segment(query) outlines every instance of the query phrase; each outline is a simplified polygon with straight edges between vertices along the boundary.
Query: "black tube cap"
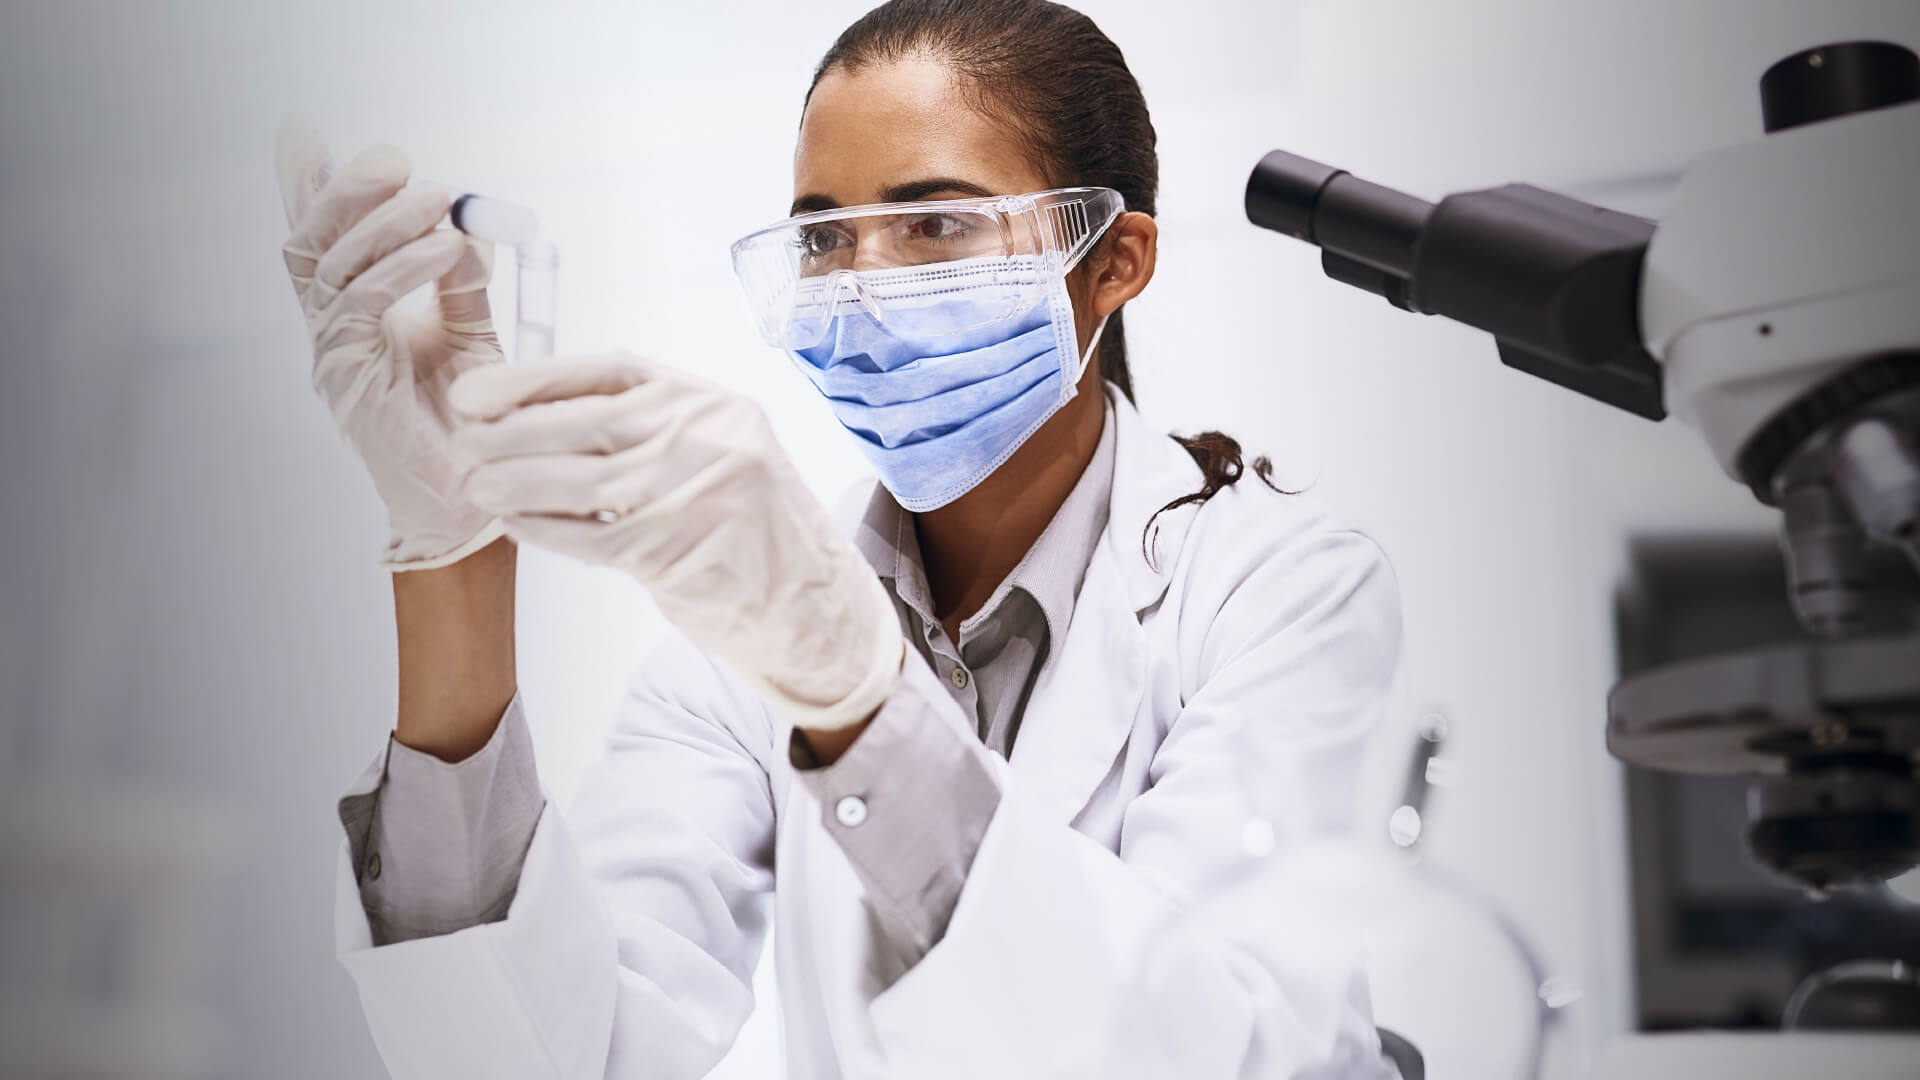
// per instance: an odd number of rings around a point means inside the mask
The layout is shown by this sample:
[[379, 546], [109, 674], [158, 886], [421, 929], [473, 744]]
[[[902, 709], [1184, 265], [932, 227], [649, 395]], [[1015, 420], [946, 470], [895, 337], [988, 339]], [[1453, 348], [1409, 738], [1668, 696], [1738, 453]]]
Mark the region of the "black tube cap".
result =
[[1804, 51], [1777, 62], [1761, 78], [1761, 95], [1765, 130], [1770, 133], [1864, 111], [1920, 100], [1920, 58], [1911, 50], [1895, 43], [1862, 41], [1822, 46]]
[[453, 200], [449, 209], [449, 215], [451, 223], [458, 231], [466, 232], [467, 228], [464, 219], [464, 211], [467, 203], [473, 196], [469, 194], [462, 194]]

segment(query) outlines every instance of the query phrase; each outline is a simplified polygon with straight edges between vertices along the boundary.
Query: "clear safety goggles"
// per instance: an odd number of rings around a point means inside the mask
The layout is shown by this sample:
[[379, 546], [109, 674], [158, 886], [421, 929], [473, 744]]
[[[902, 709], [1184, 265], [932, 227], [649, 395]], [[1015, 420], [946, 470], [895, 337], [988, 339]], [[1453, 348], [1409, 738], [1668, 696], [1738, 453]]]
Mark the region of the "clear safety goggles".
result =
[[862, 310], [884, 326], [891, 314], [940, 306], [944, 299], [967, 295], [972, 302], [944, 307], [957, 316], [941, 324], [945, 333], [960, 333], [1015, 316], [1044, 301], [1053, 282], [1070, 270], [1125, 208], [1119, 192], [1106, 188], [1078, 186], [1020, 195], [866, 205], [804, 214], [752, 233], [731, 246], [734, 268], [766, 342], [782, 349], [806, 349], [823, 341], [837, 315]]

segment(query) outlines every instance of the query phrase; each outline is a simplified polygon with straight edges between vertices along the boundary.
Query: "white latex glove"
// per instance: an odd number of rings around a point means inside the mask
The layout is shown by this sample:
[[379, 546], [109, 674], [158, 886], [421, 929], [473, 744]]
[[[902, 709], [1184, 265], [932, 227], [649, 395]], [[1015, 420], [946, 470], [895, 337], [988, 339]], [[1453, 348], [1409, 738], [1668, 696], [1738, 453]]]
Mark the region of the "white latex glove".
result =
[[[502, 535], [502, 524], [461, 495], [458, 471], [447, 453], [453, 420], [445, 406], [446, 387], [462, 372], [503, 362], [485, 291], [491, 272], [489, 251], [455, 230], [436, 228], [450, 206], [448, 192], [405, 188], [411, 168], [406, 155], [391, 146], [374, 146], [333, 174], [327, 147], [310, 124], [293, 116], [281, 122], [275, 160], [291, 234], [282, 252], [315, 345], [312, 381], [348, 441], [362, 458], [388, 511], [390, 534], [382, 564], [393, 571], [435, 568], [460, 560]], [[431, 311], [402, 311], [395, 302], [428, 282], [437, 282], [437, 303]]]
[[903, 663], [904, 642], [893, 606], [870, 566], [837, 529], [797, 474], [755, 402], [631, 354], [611, 354], [513, 367], [484, 368], [464, 375], [451, 387], [450, 402], [468, 420], [454, 433], [455, 452], [472, 467], [465, 488], [478, 505], [503, 518], [513, 538], [592, 563], [625, 570], [647, 587], [663, 613], [704, 650], [723, 659], [803, 729], [834, 729], [856, 724], [874, 712], [889, 694]]

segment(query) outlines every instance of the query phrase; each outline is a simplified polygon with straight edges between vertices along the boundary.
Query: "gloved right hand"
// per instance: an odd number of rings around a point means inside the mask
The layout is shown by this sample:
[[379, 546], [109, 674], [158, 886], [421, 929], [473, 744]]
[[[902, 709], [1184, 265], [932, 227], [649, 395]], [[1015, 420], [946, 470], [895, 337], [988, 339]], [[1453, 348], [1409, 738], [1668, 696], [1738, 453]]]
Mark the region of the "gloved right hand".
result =
[[[406, 188], [411, 165], [402, 151], [375, 145], [333, 174], [327, 149], [312, 125], [291, 116], [281, 124], [276, 149], [277, 171], [291, 234], [282, 251], [314, 343], [313, 383], [349, 442], [361, 456], [388, 510], [390, 535], [381, 565], [396, 571], [437, 568], [456, 562], [503, 535], [502, 524], [463, 495], [459, 470], [447, 450], [454, 420], [445, 403], [445, 390], [460, 373], [504, 360], [491, 320], [486, 290], [491, 270], [489, 251], [455, 230], [436, 228], [449, 209], [448, 192]], [[397, 309], [399, 299], [429, 282], [437, 282], [437, 303], [430, 312]]]
[[657, 361], [618, 353], [475, 371], [453, 386], [450, 400], [466, 421], [455, 435], [454, 451], [472, 467], [465, 484], [479, 502], [502, 515], [514, 539], [628, 573], [645, 585], [662, 613], [703, 650], [725, 661], [797, 727], [819, 732], [853, 728], [875, 713], [897, 684], [905, 654], [898, 614], [872, 568], [810, 493], [757, 405], [740, 395]]

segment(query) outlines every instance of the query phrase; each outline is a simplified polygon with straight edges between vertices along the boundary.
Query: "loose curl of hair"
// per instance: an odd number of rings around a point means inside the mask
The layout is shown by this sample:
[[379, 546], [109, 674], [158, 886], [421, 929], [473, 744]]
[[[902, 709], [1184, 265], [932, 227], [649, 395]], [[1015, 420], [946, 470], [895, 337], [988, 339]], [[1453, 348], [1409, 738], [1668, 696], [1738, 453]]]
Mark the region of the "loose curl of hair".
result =
[[[1026, 154], [1053, 186], [1095, 186], [1116, 189], [1129, 211], [1155, 214], [1158, 179], [1156, 136], [1142, 92], [1118, 48], [1085, 14], [1047, 0], [889, 0], [846, 28], [818, 63], [807, 98], [823, 77], [836, 69], [849, 72], [917, 56], [933, 57], [952, 68], [970, 105], [1016, 132]], [[1239, 480], [1245, 469], [1240, 442], [1218, 431], [1174, 437], [1193, 458], [1203, 474], [1202, 488], [1173, 500], [1155, 512], [1142, 536], [1143, 555], [1153, 562], [1150, 544], [1159, 515], [1186, 505], [1201, 503]], [[1110, 316], [1098, 350], [1099, 373], [1130, 400], [1134, 400], [1121, 310]], [[1271, 462], [1263, 456], [1251, 462], [1254, 473], [1271, 487]]]

